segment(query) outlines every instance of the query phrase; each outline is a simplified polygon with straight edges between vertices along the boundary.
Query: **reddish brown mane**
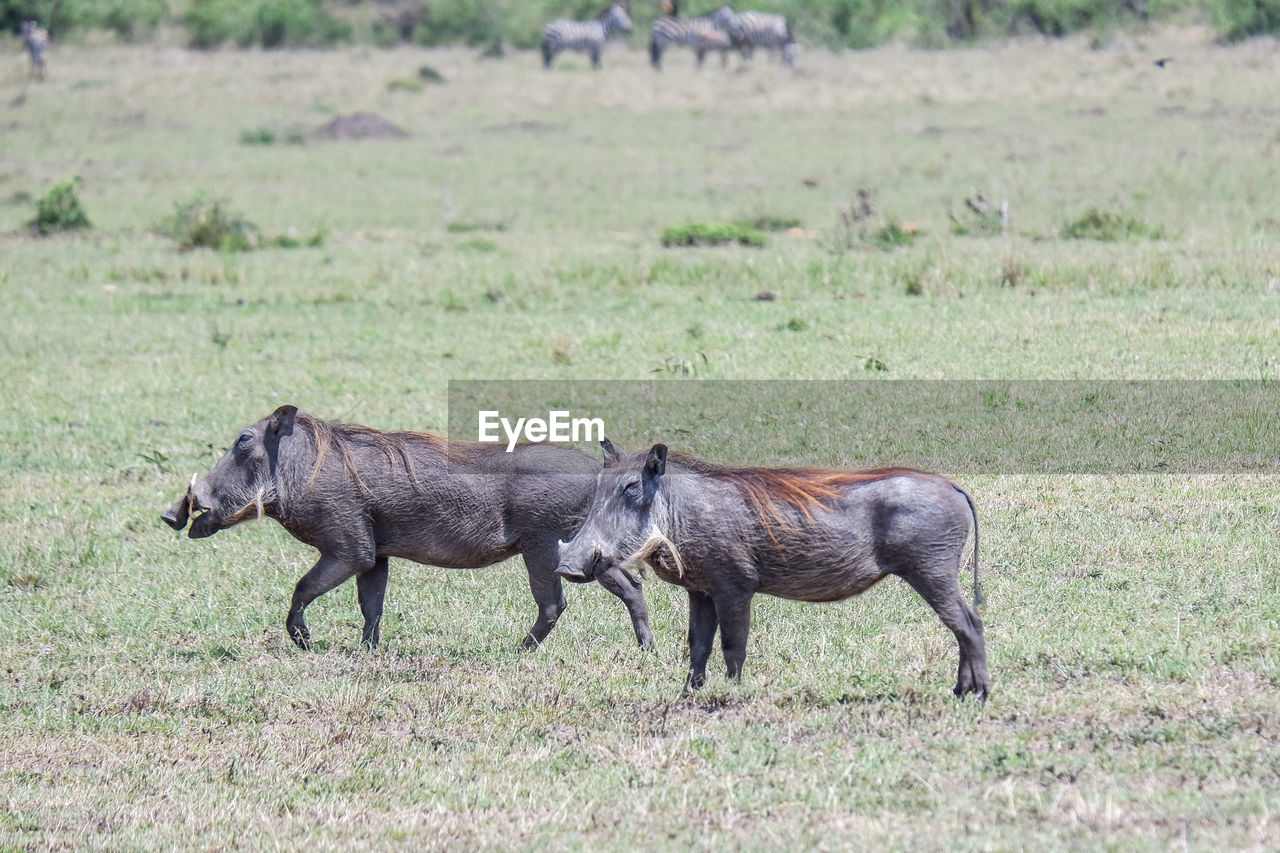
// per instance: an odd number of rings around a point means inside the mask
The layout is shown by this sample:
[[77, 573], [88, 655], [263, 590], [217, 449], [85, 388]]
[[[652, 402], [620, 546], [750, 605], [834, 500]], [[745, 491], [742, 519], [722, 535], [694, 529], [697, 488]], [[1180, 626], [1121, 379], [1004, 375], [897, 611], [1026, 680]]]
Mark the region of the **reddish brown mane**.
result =
[[671, 452], [668, 460], [697, 474], [730, 483], [750, 502], [757, 513], [766, 523], [779, 521], [778, 504], [786, 504], [800, 511], [807, 519], [812, 520], [812, 507], [825, 507], [828, 502], [838, 498], [843, 487], [901, 476], [929, 476], [926, 472], [906, 467], [890, 467], [853, 471], [846, 471], [812, 468], [754, 468], [721, 466], [680, 453]]

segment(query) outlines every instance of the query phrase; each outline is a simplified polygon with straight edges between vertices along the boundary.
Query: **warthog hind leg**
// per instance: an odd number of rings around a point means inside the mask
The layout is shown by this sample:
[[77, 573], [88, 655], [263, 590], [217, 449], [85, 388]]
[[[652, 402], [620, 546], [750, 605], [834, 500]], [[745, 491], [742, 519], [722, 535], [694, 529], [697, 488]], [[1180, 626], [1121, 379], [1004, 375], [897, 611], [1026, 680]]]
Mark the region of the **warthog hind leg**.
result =
[[534, 624], [522, 641], [522, 646], [528, 650], [534, 649], [545, 640], [567, 607], [567, 603], [560, 578], [555, 574], [557, 558], [557, 546], [554, 538], [546, 541], [538, 541], [527, 546], [521, 542], [531, 591], [538, 609], [538, 614]]
[[731, 679], [740, 679], [746, 656], [746, 649], [749, 630], [751, 593], [715, 599], [715, 608], [720, 628], [722, 650], [726, 665], [727, 676]]
[[959, 645], [959, 663], [957, 683], [954, 692], [958, 698], [973, 692], [984, 703], [991, 687], [987, 666], [982, 621], [963, 599], [955, 570], [938, 571], [899, 573], [925, 599], [956, 637]]

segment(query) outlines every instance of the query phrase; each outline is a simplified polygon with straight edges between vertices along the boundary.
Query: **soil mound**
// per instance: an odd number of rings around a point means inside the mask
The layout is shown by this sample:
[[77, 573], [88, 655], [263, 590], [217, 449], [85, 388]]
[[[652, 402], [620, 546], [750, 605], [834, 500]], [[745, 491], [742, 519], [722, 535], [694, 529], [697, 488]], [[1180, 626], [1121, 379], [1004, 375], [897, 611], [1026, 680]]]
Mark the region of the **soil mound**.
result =
[[321, 138], [340, 140], [401, 138], [408, 136], [407, 132], [376, 114], [363, 112], [337, 117], [316, 130], [314, 135]]

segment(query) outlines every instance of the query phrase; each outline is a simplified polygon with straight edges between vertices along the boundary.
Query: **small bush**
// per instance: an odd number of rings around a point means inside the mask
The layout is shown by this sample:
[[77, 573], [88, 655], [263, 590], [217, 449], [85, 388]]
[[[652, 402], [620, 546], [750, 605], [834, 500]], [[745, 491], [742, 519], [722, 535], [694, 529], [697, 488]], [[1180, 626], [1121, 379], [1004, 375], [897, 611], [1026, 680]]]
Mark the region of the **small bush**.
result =
[[1115, 211], [1103, 211], [1091, 206], [1083, 215], [1064, 226], [1062, 236], [1067, 239], [1084, 239], [1102, 241], [1116, 241], [1129, 238], [1150, 237], [1157, 239], [1164, 235], [1162, 230], [1152, 228], [1129, 214]]
[[499, 245], [494, 241], [490, 239], [481, 237], [476, 237], [471, 239], [463, 241], [458, 244], [458, 248], [484, 253], [490, 253], [498, 251]]
[[420, 80], [424, 82], [442, 84], [446, 82], [442, 74], [431, 66], [425, 65], [419, 67], [417, 73]]
[[38, 234], [45, 235], [60, 232], [90, 228], [90, 222], [82, 207], [76, 191], [82, 181], [77, 177], [71, 177], [53, 185], [37, 203], [36, 216], [28, 225]]
[[210, 248], [228, 252], [252, 250], [258, 243], [258, 227], [227, 209], [223, 202], [201, 190], [189, 202], [176, 204], [173, 215], [162, 224], [162, 229], [177, 241], [179, 249]]
[[479, 231], [502, 232], [507, 229], [507, 223], [499, 221], [493, 222], [451, 222], [446, 225], [446, 230], [450, 233], [467, 233]]
[[322, 247], [328, 233], [323, 229], [321, 229], [305, 240], [292, 233], [279, 234], [266, 240], [264, 244], [267, 247], [289, 249], [305, 247], [312, 248]]
[[897, 247], [912, 245], [920, 231], [912, 225], [900, 223], [895, 219], [891, 219], [870, 235], [869, 241], [878, 248], [887, 251]]
[[661, 236], [662, 246], [669, 247], [711, 246], [736, 243], [743, 246], [760, 247], [766, 245], [767, 239], [764, 233], [753, 227], [739, 223], [717, 224], [692, 223], [665, 229]]
[[924, 270], [918, 269], [907, 272], [903, 276], [905, 294], [909, 296], [921, 296], [925, 293], [924, 280]]
[[392, 93], [402, 91], [414, 93], [423, 91], [423, 84], [417, 80], [406, 78], [395, 78], [388, 81], [386, 85], [386, 90]]
[[276, 136], [274, 131], [267, 127], [260, 127], [256, 128], [241, 130], [240, 139], [241, 144], [250, 145], [272, 145], [276, 140]]
[[280, 142], [293, 145], [301, 145], [306, 143], [305, 132], [300, 126], [292, 125], [282, 129], [265, 126], [241, 130], [240, 143], [246, 145], [260, 145], [267, 146]]

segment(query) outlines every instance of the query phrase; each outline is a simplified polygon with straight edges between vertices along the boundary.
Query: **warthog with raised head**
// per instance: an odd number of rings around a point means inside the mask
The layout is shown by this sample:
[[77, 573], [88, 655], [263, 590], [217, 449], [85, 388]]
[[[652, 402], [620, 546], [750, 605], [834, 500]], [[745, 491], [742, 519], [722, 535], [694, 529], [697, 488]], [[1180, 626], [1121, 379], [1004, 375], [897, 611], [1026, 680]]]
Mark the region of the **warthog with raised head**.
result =
[[981, 601], [977, 580], [977, 518], [972, 499], [961, 487], [940, 476], [908, 468], [845, 471], [722, 467], [654, 445], [649, 451], [629, 456], [605, 440], [605, 461], [586, 520], [572, 542], [560, 543], [558, 573], [568, 580], [584, 582], [642, 560], [661, 578], [688, 590], [690, 668], [686, 688], [700, 688], [718, 626], [729, 678], [738, 678], [745, 660], [751, 597], [758, 592], [795, 600], [820, 602], [840, 600], [859, 594], [889, 574], [900, 576], [928, 602], [959, 641], [959, 667], [956, 696], [974, 692], [984, 701], [990, 688], [981, 620], [962, 598], [957, 574], [972, 520], [975, 607]]
[[[172, 529], [182, 530], [191, 519], [190, 538], [203, 538], [251, 518], [272, 517], [296, 538], [320, 551], [319, 561], [296, 584], [286, 623], [289, 636], [301, 647], [310, 644], [303, 611], [316, 598], [355, 575], [364, 624], [363, 642], [377, 646], [390, 556], [450, 568], [481, 568], [522, 553], [539, 615], [523, 642], [529, 648], [543, 641], [567, 606], [556, 570], [557, 540], [575, 533], [588, 508], [599, 464], [581, 452], [552, 445], [522, 444], [509, 453], [500, 445], [451, 441], [428, 433], [379, 431], [361, 426], [325, 422], [288, 404], [243, 431], [206, 477], [193, 480], [184, 495], [161, 517]], [[640, 582], [620, 566], [617, 571], [596, 574], [602, 585], [625, 603], [641, 646], [653, 644]]]

